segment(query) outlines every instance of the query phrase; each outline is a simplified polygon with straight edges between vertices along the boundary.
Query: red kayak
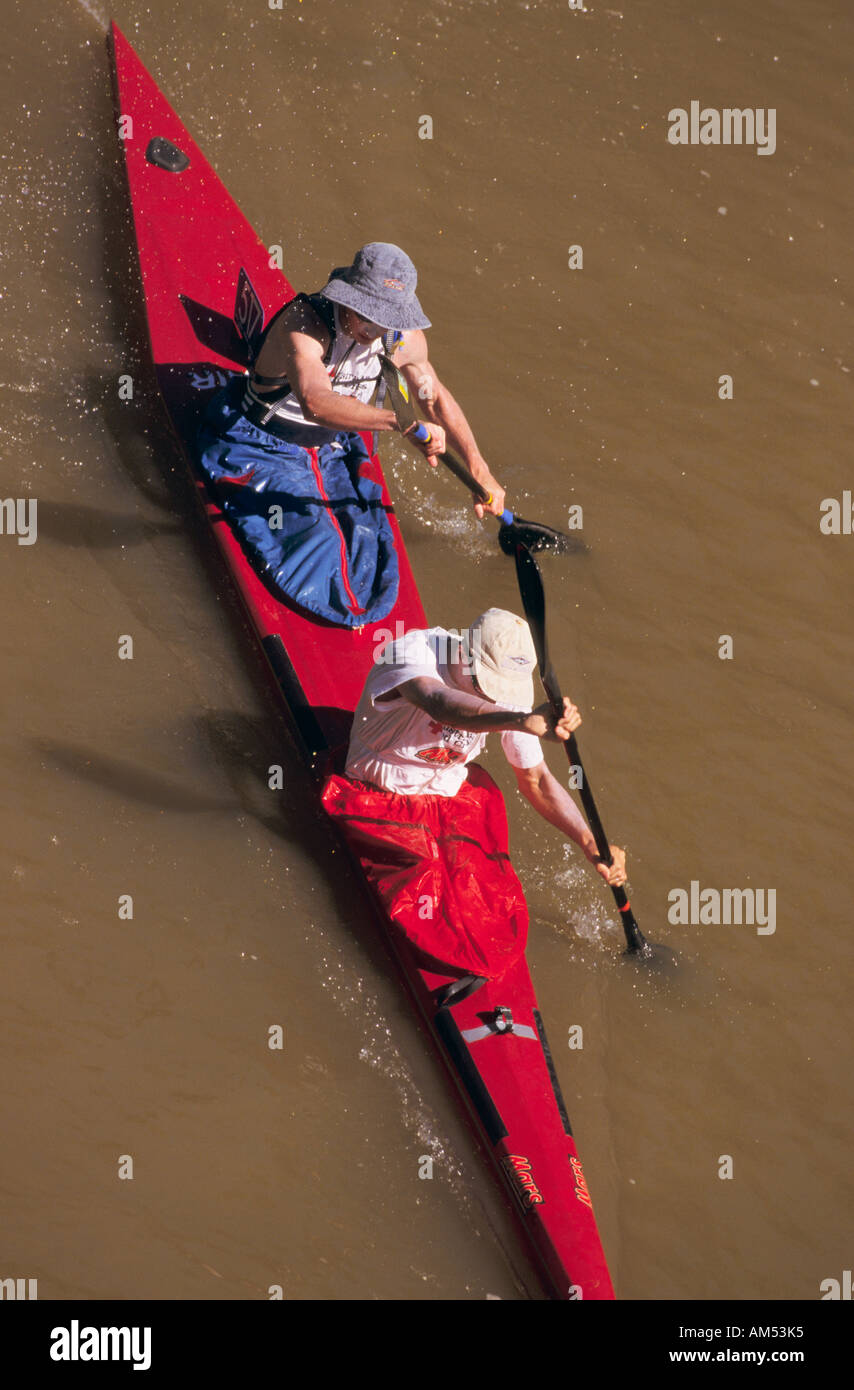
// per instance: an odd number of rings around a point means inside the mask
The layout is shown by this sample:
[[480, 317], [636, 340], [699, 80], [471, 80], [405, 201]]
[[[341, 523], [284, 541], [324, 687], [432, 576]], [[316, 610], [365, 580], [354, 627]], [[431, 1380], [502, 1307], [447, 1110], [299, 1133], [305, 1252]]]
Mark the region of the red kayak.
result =
[[[257, 639], [267, 657], [290, 720], [315, 771], [347, 737], [351, 718], [376, 651], [376, 632], [426, 628], [427, 624], [377, 457], [370, 462], [388, 508], [399, 560], [400, 582], [396, 606], [381, 625], [352, 630], [313, 620], [278, 598], [259, 577], [195, 469], [187, 447], [209, 395], [247, 365], [246, 325], [261, 312], [265, 322], [295, 293], [283, 275], [270, 265], [270, 256], [118, 28], [112, 24], [110, 38], [119, 134], [125, 159], [152, 354], [161, 396], [199, 487], [199, 496]], [[444, 994], [459, 976], [425, 969], [372, 897], [376, 915], [402, 973], [517, 1215], [550, 1296], [562, 1299], [612, 1299], [614, 1295], [591, 1204], [524, 956], [500, 977], [457, 1001]]]

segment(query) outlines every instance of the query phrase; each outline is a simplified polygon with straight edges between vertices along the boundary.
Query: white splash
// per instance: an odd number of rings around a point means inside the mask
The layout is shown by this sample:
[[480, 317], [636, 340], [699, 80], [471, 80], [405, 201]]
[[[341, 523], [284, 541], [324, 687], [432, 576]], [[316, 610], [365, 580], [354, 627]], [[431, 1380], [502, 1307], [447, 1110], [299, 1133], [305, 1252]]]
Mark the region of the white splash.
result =
[[90, 0], [77, 0], [83, 10], [84, 10], [106, 31], [109, 25], [109, 17], [97, 6], [91, 3]]
[[467, 1173], [452, 1151], [449, 1142], [441, 1136], [436, 1120], [424, 1103], [408, 1066], [392, 1039], [390, 1028], [376, 996], [368, 992], [363, 979], [345, 963], [341, 949], [334, 946], [321, 928], [313, 924], [306, 936], [313, 942], [320, 940], [323, 950], [320, 959], [323, 986], [343, 1014], [360, 1020], [363, 1041], [359, 1054], [361, 1060], [384, 1075], [393, 1085], [406, 1129], [415, 1135], [419, 1144], [448, 1177], [452, 1191], [466, 1206], [471, 1207], [468, 1191], [474, 1186], [473, 1174]]

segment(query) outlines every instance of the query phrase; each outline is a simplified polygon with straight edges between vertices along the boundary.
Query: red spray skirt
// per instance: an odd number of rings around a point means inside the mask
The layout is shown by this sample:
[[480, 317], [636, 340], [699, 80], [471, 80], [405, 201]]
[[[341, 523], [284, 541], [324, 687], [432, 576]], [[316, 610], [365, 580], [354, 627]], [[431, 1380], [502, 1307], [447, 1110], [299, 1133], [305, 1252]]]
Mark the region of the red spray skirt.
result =
[[498, 980], [524, 953], [527, 940], [528, 914], [522, 888], [509, 859], [506, 813], [501, 793], [486, 771], [474, 763], [460, 791], [453, 798], [430, 794], [408, 795], [394, 793], [335, 774], [328, 778], [321, 795], [324, 807], [339, 823], [387, 917], [413, 946], [428, 969], [445, 968]]

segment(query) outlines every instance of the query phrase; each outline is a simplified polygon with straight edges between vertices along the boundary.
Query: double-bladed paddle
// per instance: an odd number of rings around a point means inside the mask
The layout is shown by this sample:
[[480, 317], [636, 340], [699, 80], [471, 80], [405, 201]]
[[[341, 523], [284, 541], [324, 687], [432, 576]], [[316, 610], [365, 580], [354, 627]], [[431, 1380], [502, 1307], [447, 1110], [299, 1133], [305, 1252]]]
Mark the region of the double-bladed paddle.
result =
[[[534, 642], [542, 684], [556, 715], [563, 712], [563, 697], [557, 677], [548, 654], [545, 623], [545, 597], [542, 579], [536, 560], [524, 544], [518, 543], [515, 550], [516, 569], [522, 603]], [[581, 760], [574, 732], [564, 744], [570, 765], [579, 769], [581, 784], [579, 790], [589, 825], [595, 839], [600, 859], [609, 867], [613, 862], [610, 847]], [[649, 960], [660, 953], [662, 947], [653, 949], [643, 936], [632, 912], [629, 900], [623, 886], [610, 886], [620, 914], [627, 943], [627, 953], [641, 960]]]
[[[531, 551], [551, 550], [558, 553], [567, 553], [584, 549], [582, 542], [541, 523], [526, 521], [506, 508], [500, 518], [499, 543], [506, 554], [514, 554], [517, 543], [523, 544]], [[387, 355], [381, 356], [381, 371], [391, 403], [401, 429], [414, 439], [424, 444], [430, 436], [429, 427], [417, 418], [411, 401], [407, 384], [395, 365]], [[492, 496], [473, 476], [467, 466], [452, 453], [444, 452], [437, 456], [440, 462], [459, 479], [480, 502], [488, 506], [493, 501]]]

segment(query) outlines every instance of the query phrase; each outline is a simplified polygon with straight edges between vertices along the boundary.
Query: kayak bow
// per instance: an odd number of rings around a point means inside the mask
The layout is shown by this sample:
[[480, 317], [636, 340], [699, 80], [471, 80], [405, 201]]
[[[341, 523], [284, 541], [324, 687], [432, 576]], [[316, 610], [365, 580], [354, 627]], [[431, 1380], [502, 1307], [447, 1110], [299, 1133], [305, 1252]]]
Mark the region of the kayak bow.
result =
[[[126, 168], [151, 349], [160, 394], [197, 483], [199, 497], [255, 637], [266, 655], [291, 725], [316, 775], [329, 750], [343, 744], [381, 633], [427, 626], [379, 461], [369, 462], [382, 489], [398, 551], [400, 582], [397, 604], [380, 626], [348, 629], [314, 621], [276, 597], [255, 572], [214, 500], [195, 471], [189, 450], [202, 409], [213, 391], [246, 368], [248, 345], [261, 311], [267, 320], [294, 292], [132, 49], [115, 24], [110, 36], [118, 117]], [[559, 1298], [610, 1299], [614, 1296], [592, 1208], [527, 967], [523, 958], [498, 981], [458, 989], [454, 976], [423, 969], [372, 900], [381, 928], [439, 1052], [464, 1101], [477, 1134], [512, 1201], [549, 1293]]]

